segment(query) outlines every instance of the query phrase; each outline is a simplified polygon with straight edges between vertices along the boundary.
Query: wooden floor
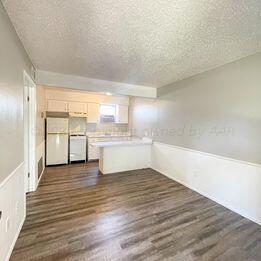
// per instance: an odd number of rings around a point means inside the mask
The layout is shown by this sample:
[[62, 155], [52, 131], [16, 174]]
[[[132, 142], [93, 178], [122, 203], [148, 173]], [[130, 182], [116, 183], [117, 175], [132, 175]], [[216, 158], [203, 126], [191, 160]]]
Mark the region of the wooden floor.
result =
[[132, 260], [226, 260], [230, 261], [251, 260], [261, 260], [261, 227], [254, 223], [230, 211], [210, 200], [150, 169], [107, 175], [100, 175], [96, 163], [47, 168], [37, 191], [28, 195], [27, 217], [11, 258], [18, 261], [37, 260]]

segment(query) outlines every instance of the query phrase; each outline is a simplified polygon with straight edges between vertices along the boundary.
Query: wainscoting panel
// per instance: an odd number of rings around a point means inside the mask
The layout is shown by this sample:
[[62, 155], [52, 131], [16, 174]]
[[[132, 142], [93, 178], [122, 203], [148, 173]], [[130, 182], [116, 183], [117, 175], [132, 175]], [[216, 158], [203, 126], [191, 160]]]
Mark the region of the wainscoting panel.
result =
[[261, 225], [261, 166], [257, 164], [248, 163], [202, 152], [160, 143], [154, 141], [152, 148], [152, 168], [157, 171], [203, 195], [239, 214]]
[[25, 219], [26, 211], [25, 188], [24, 163], [21, 163], [0, 185], [0, 209], [1, 213], [0, 224], [0, 261], [8, 260], [10, 256], [23, 224]]

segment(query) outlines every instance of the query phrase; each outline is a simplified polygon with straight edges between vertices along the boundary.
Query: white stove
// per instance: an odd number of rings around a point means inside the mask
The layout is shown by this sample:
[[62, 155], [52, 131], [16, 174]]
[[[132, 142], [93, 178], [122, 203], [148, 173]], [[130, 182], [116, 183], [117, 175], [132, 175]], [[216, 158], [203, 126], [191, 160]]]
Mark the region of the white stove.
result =
[[86, 140], [86, 135], [83, 133], [71, 133], [70, 136], [70, 162], [79, 161], [86, 161], [86, 145], [87, 147]]

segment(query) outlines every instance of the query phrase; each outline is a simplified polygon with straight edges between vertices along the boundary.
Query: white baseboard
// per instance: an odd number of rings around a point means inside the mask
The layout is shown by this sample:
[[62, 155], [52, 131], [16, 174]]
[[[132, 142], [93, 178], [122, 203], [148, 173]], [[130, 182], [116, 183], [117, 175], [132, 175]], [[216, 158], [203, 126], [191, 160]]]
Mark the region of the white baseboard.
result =
[[152, 149], [152, 160], [151, 167], [158, 172], [164, 175], [210, 199], [240, 215], [261, 225], [261, 166], [257, 164], [248, 163], [218, 156], [160, 143], [154, 141]]
[[37, 182], [36, 191], [37, 189], [39, 184], [42, 178], [45, 168], [45, 166], [43, 166], [43, 169]]

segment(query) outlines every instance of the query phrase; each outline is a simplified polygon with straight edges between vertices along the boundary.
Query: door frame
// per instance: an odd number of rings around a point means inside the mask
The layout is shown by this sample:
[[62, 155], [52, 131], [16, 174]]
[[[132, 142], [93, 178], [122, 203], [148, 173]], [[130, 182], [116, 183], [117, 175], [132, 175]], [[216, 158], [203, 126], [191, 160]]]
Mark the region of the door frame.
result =
[[37, 114], [36, 107], [36, 85], [32, 79], [25, 70], [23, 72], [24, 87], [23, 98], [23, 102], [24, 108], [23, 112], [24, 118], [24, 163], [25, 187], [25, 191], [28, 192], [35, 191], [36, 189], [38, 177], [37, 173], [36, 160], [36, 112]]

